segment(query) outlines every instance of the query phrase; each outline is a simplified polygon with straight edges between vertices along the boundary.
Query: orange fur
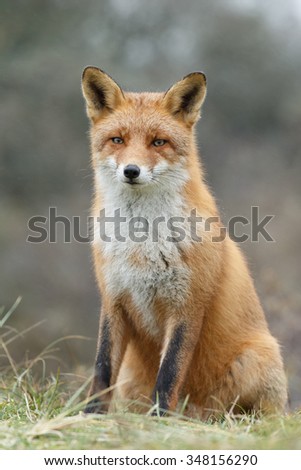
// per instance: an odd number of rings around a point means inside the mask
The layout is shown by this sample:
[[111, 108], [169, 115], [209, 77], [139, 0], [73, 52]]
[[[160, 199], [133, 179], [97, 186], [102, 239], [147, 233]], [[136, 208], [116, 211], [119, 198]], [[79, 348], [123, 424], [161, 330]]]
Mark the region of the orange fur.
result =
[[[102, 297], [101, 325], [107, 318], [110, 344], [98, 357], [96, 375], [90, 391], [91, 396], [103, 390], [97, 377], [104, 369], [101, 354], [107, 354], [110, 359], [107, 371], [110, 376], [108, 385], [120, 384], [115, 392], [116, 399], [128, 399], [151, 404], [151, 398], [158, 389], [166, 403], [164, 408], [172, 410], [189, 395], [186, 414], [204, 418], [221, 412], [236, 404], [238, 409], [270, 411], [283, 411], [287, 400], [286, 382], [279, 346], [270, 333], [243, 255], [237, 245], [228, 237], [222, 242], [212, 242], [212, 236], [219, 235], [221, 224], [219, 220], [211, 224], [210, 232], [202, 232], [203, 242], [177, 243], [177, 259], [159, 256], [153, 275], [163, 276], [159, 287], [162, 291], [154, 289], [151, 309], [145, 313], [129, 287], [112, 293], [109, 280], [118, 252], [107, 253], [102, 244], [94, 243], [93, 248], [96, 274]], [[115, 201], [108, 199], [107, 187], [102, 187], [98, 180], [99, 165], [112, 157], [117, 169], [130, 164], [146, 168], [150, 175], [158, 165], [172, 170], [180, 163], [187, 177], [176, 195], [188, 214], [192, 210], [206, 217], [219, 215], [213, 196], [204, 180], [195, 140], [194, 129], [206, 91], [206, 80], [202, 73], [190, 74], [165, 93], [124, 93], [108, 75], [98, 69], [89, 67], [83, 73], [83, 90], [91, 123], [91, 145], [95, 178], [95, 199], [93, 213], [96, 217], [102, 209]], [[151, 256], [142, 243], [121, 252], [133, 278], [145, 269], [151, 270], [153, 258], [161, 248], [155, 242]], [[105, 181], [105, 185], [117, 185], [125, 199], [130, 191], [136, 191], [140, 198], [149, 194], [150, 205], [153, 192], [161, 190], [164, 197], [164, 180], [152, 189], [152, 184], [146, 184], [139, 189], [126, 187], [125, 181]], [[180, 275], [176, 276], [177, 290], [168, 276], [164, 285], [164, 272], [176, 272], [181, 267], [188, 273], [182, 288]], [[154, 147], [154, 139], [165, 139], [163, 146]], [[101, 326], [98, 352], [104, 339]], [[122, 144], [113, 143], [112, 137], [122, 138]], [[130, 208], [135, 216], [136, 201]], [[167, 207], [167, 211], [173, 212], [173, 207]], [[179, 291], [179, 299], [173, 299]], [[143, 214], [143, 205], [138, 210]], [[179, 215], [175, 206], [174, 215]]]

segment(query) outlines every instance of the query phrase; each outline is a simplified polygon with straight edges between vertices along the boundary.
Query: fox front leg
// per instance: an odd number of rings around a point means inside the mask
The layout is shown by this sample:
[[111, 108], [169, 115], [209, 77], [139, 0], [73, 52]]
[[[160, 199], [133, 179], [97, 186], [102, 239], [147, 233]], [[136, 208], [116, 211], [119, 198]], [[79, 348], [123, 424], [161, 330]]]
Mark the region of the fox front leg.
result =
[[[163, 349], [161, 362], [155, 386], [152, 397], [153, 403], [158, 405], [159, 409], [159, 416], [165, 415], [167, 411], [171, 411], [176, 408], [180, 389], [183, 384], [189, 366], [191, 361], [200, 330], [200, 324], [193, 328], [189, 327], [183, 322], [174, 327], [170, 333], [166, 335], [165, 346]], [[154, 411], [153, 415], [157, 415], [157, 411]]]
[[125, 350], [126, 346], [125, 333], [125, 327], [121, 312], [115, 311], [109, 316], [104, 309], [101, 311], [99, 333], [97, 352], [95, 361], [93, 381], [88, 395], [91, 399], [86, 406], [85, 413], [106, 413], [108, 410], [112, 395], [112, 390], [108, 390], [111, 386], [115, 384]]

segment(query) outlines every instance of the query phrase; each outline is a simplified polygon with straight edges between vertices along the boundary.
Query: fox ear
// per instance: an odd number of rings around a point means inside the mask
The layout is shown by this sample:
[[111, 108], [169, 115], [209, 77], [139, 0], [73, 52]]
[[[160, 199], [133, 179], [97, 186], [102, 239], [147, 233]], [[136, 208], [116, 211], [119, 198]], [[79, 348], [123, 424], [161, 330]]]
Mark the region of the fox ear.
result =
[[82, 89], [84, 97], [86, 101], [88, 117], [93, 121], [97, 120], [105, 111], [112, 111], [121, 104], [124, 98], [123, 92], [117, 83], [108, 75], [97, 67], [88, 66], [84, 70], [82, 76]]
[[167, 108], [171, 114], [184, 120], [187, 124], [192, 125], [199, 119], [201, 107], [206, 95], [206, 77], [204, 73], [200, 72], [193, 72], [186, 76], [180, 81], [174, 84], [164, 95], [164, 101]]

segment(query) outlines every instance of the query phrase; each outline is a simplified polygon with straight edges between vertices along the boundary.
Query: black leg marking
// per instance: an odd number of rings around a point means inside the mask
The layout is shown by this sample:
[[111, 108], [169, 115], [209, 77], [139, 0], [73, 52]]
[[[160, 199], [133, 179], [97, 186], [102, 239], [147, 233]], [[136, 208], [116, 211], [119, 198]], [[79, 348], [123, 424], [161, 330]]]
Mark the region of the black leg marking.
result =
[[168, 409], [171, 396], [177, 381], [180, 366], [178, 362], [179, 361], [180, 353], [183, 342], [185, 330], [185, 325], [183, 323], [177, 327], [169, 344], [167, 352], [160, 368], [152, 399], [155, 404], [158, 398], [160, 410], [160, 415], [164, 415]]
[[[109, 322], [107, 318], [105, 318], [103, 323], [102, 330], [100, 345], [96, 360], [94, 381], [92, 387], [92, 394], [103, 391], [110, 386], [111, 376], [111, 346], [110, 329]], [[102, 408], [101, 398], [96, 397], [91, 400], [87, 405], [85, 409], [85, 413], [98, 413], [102, 412], [103, 406]]]
[[87, 413], [100, 414], [103, 412], [103, 408], [101, 402], [99, 398], [94, 398], [88, 402], [84, 410], [84, 413], [89, 414]]
[[99, 350], [97, 356], [95, 367], [95, 374], [102, 388], [106, 388], [110, 386], [111, 374], [111, 359], [110, 355], [111, 351], [111, 343], [109, 322], [107, 318], [105, 318], [102, 330], [101, 341]]

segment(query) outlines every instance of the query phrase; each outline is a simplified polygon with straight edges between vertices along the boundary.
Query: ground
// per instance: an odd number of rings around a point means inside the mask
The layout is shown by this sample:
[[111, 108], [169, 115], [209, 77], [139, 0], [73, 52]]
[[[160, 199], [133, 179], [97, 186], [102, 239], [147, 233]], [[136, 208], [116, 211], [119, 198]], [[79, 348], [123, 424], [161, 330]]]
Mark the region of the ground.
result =
[[20, 334], [13, 328], [7, 326], [7, 322], [14, 309], [6, 313], [0, 311], [0, 449], [188, 449], [301, 449], [301, 411], [283, 415], [266, 417], [250, 416], [235, 416], [230, 413], [225, 414], [219, 421], [206, 423], [176, 415], [164, 418], [147, 415], [136, 415], [128, 412], [125, 407], [114, 414], [100, 415], [84, 415], [82, 412], [89, 383], [79, 370], [72, 374], [62, 374], [58, 371], [55, 376], [47, 372], [47, 362], [55, 352], [58, 341], [47, 346], [40, 355], [32, 359], [27, 358], [17, 363], [10, 354], [10, 347], [12, 342], [18, 341]]
[[289, 414], [285, 416], [262, 417], [225, 415], [219, 422], [205, 423], [186, 419], [180, 416], [174, 416], [166, 418], [158, 418], [145, 415], [135, 415], [124, 410], [117, 413], [100, 416], [94, 415], [84, 416], [81, 411], [83, 403], [79, 401], [84, 390], [80, 389], [68, 397], [67, 384], [54, 377], [45, 379], [43, 384], [29, 380], [26, 373], [19, 382], [9, 374], [1, 377], [0, 404], [0, 449], [301, 449], [301, 413]]

